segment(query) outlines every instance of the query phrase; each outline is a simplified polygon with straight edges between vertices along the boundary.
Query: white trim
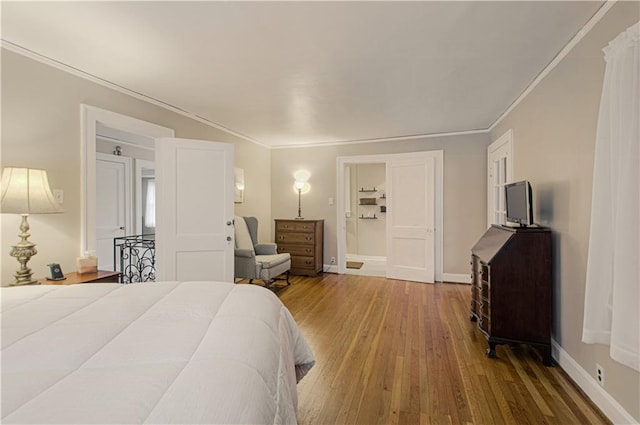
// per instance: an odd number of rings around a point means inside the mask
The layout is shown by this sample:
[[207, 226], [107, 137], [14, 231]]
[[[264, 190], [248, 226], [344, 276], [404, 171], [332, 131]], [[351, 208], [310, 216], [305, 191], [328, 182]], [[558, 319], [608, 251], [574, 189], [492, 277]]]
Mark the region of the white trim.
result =
[[535, 79], [522, 93], [488, 128], [483, 129], [393, 137], [331, 142], [313, 142], [306, 144], [274, 145], [267, 145], [249, 137], [178, 107], [134, 91], [58, 61], [5, 40], [0, 40], [0, 47], [24, 56], [109, 88], [155, 105], [192, 119], [232, 135], [256, 144], [267, 149], [276, 149], [299, 148], [381, 142], [452, 136], [479, 134], [490, 132], [556, 67], [602, 18], [618, 0], [607, 0], [582, 28], [538, 75]]
[[487, 151], [487, 217], [487, 228], [494, 224], [492, 218], [494, 215], [493, 205], [494, 206], [493, 192], [492, 188], [493, 184], [493, 180], [491, 174], [491, 170], [492, 162], [496, 159], [491, 155], [501, 149], [506, 147], [507, 151], [505, 156], [506, 160], [506, 174], [505, 183], [512, 182], [513, 180], [514, 149], [513, 136], [513, 130], [509, 129], [502, 135], [488, 146]]
[[81, 188], [81, 239], [80, 254], [89, 251], [96, 251], [96, 171], [95, 167], [96, 157], [97, 123], [99, 122], [109, 127], [153, 138], [166, 137], [173, 137], [176, 132], [172, 129], [88, 105], [80, 104], [81, 120], [81, 133], [80, 137], [81, 149], [81, 176], [80, 180]]
[[6, 40], [0, 40], [0, 46], [8, 50], [84, 79], [146, 102], [155, 105], [222, 131], [234, 136], [256, 144], [265, 148], [270, 147], [243, 134], [234, 131], [200, 116], [173, 105], [127, 88], [76, 68], [13, 43]]
[[133, 147], [140, 149], [151, 151], [154, 151], [154, 149], [155, 148], [146, 146], [131, 142], [121, 140], [107, 136], [101, 135], [100, 135], [96, 138], [102, 140], [109, 142], [116, 143], [119, 145], [123, 145]]
[[488, 129], [425, 134], [384, 138], [339, 141], [335, 142], [312, 142], [307, 144], [275, 145], [267, 145], [248, 136], [230, 129], [179, 107], [132, 90], [64, 63], [30, 50], [6, 40], [0, 40], [0, 46], [8, 50], [84, 79], [138, 99], [163, 108], [194, 120], [265, 148], [270, 149], [301, 148], [324, 146], [333, 146], [353, 144], [408, 140], [427, 138], [488, 133]]
[[442, 276], [442, 282], [449, 283], [458, 283], [471, 284], [471, 278], [470, 274], [445, 273], [443, 273]]
[[487, 130], [491, 131], [510, 113], [519, 105], [521, 101], [525, 99], [528, 95], [573, 49], [591, 30], [606, 14], [618, 0], [607, 0], [590, 19], [553, 59], [538, 75], [534, 80], [522, 93], [502, 114], [502, 115], [491, 124]]
[[344, 168], [346, 164], [379, 163], [386, 163], [391, 160], [408, 159], [415, 158], [416, 155], [429, 155], [434, 157], [436, 167], [435, 174], [435, 256], [434, 272], [436, 281], [441, 281], [443, 273], [443, 235], [444, 173], [444, 152], [440, 149], [430, 151], [423, 151], [393, 154], [366, 155], [337, 157], [337, 201], [336, 205], [337, 217], [337, 259], [338, 273], [346, 274], [346, 239], [344, 194]]
[[430, 138], [456, 136], [472, 135], [477, 134], [485, 134], [489, 132], [489, 129], [481, 129], [479, 130], [474, 130], [438, 133], [420, 134], [416, 135], [388, 137], [384, 138], [365, 139], [347, 140], [331, 142], [316, 142], [293, 144], [273, 145], [269, 147], [272, 149], [304, 148], [313, 147], [318, 147], [335, 146], [359, 144], [385, 142], [390, 142]]
[[323, 267], [323, 272], [326, 273], [338, 273], [338, 269], [337, 265], [330, 265], [324, 264]]
[[597, 382], [594, 377], [578, 364], [560, 345], [556, 340], [552, 339], [552, 354], [557, 363], [604, 414], [611, 421], [615, 424], [636, 424], [639, 422], [630, 414], [607, 392]]

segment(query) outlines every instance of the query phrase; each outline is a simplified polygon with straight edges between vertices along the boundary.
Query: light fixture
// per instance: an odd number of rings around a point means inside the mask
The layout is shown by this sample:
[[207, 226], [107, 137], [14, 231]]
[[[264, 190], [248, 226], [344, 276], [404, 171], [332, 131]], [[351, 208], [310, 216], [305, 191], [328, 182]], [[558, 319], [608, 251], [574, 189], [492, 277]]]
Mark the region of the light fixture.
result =
[[295, 218], [300, 220], [305, 218], [301, 216], [301, 193], [303, 186], [304, 188], [305, 182], [303, 181], [297, 181], [296, 179], [295, 184], [295, 188], [297, 189], [298, 193], [298, 216]]
[[308, 183], [308, 179], [310, 178], [310, 172], [306, 170], [297, 170], [293, 175], [295, 181], [294, 186], [295, 189], [298, 193], [298, 215], [296, 219], [300, 220], [304, 219], [301, 214], [301, 196], [302, 192], [307, 193], [311, 187]]
[[8, 167], [3, 170], [0, 188], [0, 212], [21, 214], [20, 235], [21, 241], [12, 247], [10, 254], [21, 264], [15, 275], [16, 280], [11, 285], [17, 285], [38, 284], [39, 282], [32, 277], [32, 271], [27, 265], [30, 258], [37, 253], [34, 244], [28, 240], [29, 234], [28, 214], [59, 213], [64, 211], [55, 200], [49, 186], [46, 170]]

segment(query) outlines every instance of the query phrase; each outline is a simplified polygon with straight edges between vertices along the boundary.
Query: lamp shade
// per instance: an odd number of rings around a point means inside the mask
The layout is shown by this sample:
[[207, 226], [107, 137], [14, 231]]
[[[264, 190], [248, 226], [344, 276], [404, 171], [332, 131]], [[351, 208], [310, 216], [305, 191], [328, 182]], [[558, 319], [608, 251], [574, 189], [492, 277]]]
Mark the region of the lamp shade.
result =
[[30, 214], [55, 213], [63, 212], [62, 208], [55, 200], [49, 186], [46, 170], [36, 169], [7, 167], [3, 170], [0, 188], [0, 212], [5, 213]]

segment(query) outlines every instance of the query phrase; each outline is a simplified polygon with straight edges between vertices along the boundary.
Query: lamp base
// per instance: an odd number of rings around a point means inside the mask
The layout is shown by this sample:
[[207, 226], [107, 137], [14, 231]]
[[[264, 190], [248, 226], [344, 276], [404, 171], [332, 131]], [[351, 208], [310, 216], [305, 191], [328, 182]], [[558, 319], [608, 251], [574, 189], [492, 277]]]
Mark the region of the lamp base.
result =
[[23, 281], [17, 280], [19, 279], [17, 275], [16, 274], [16, 279], [15, 281], [10, 283], [9, 286], [14, 286], [33, 285], [38, 285], [42, 283], [37, 280], [29, 279], [27, 279]]
[[37, 254], [36, 245], [28, 240], [29, 235], [29, 227], [27, 219], [28, 214], [22, 214], [22, 218], [20, 226], [21, 233], [19, 234], [21, 241], [17, 244], [12, 246], [10, 253], [10, 255], [16, 258], [20, 264], [20, 267], [14, 275], [16, 279], [14, 282], [10, 283], [10, 286], [41, 284], [38, 280], [33, 279], [32, 275], [32, 271], [27, 265], [28, 261], [33, 255]]

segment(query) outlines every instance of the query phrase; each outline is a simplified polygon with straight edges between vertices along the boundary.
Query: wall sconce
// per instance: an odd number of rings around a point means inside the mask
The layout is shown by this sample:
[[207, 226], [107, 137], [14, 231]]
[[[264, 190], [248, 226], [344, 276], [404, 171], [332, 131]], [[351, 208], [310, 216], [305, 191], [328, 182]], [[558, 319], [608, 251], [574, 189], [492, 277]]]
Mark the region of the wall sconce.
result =
[[50, 188], [46, 170], [8, 167], [3, 170], [0, 188], [0, 209], [2, 213], [13, 213], [21, 215], [20, 234], [21, 241], [12, 247], [10, 254], [18, 260], [20, 267], [15, 275], [16, 280], [10, 284], [11, 286], [33, 284], [40, 283], [32, 277], [32, 270], [26, 266], [31, 257], [37, 253], [36, 245], [28, 240], [29, 234], [28, 214], [59, 213], [64, 211], [55, 200]]
[[301, 181], [295, 181], [295, 186], [298, 192], [298, 215], [295, 219], [303, 219], [305, 218], [301, 216], [301, 191], [305, 184], [305, 182]]
[[244, 200], [244, 193], [245, 185], [244, 174], [244, 170], [240, 168], [234, 168], [234, 203], [242, 203]]
[[298, 215], [296, 218], [298, 221], [304, 219], [301, 214], [301, 194], [304, 188], [306, 193], [309, 189], [309, 185], [307, 182], [310, 176], [309, 172], [305, 170], [298, 170], [294, 175], [295, 181], [294, 186], [298, 193]]

